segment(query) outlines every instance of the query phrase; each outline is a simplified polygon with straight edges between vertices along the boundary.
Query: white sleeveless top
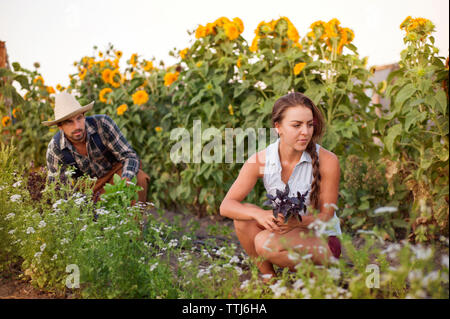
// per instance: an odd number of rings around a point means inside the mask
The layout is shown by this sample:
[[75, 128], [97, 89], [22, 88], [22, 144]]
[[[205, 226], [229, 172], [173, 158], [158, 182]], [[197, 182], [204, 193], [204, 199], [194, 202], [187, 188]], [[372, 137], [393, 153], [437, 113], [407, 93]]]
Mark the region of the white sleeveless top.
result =
[[[281, 177], [282, 168], [278, 151], [280, 139], [278, 137], [277, 141], [269, 145], [266, 149], [266, 159], [263, 180], [266, 192], [276, 197], [276, 189], [283, 191], [286, 186]], [[290, 191], [289, 196], [296, 196], [298, 191], [302, 194], [310, 190], [313, 178], [312, 158], [308, 152], [304, 151], [299, 161], [296, 165], [288, 181]], [[323, 233], [329, 236], [336, 236], [341, 235], [340, 222], [336, 215], [335, 211], [333, 217], [327, 223], [328, 226]], [[310, 202], [310, 191], [306, 197], [305, 204], [308, 206]], [[316, 149], [318, 155], [319, 153], [320, 145], [316, 143]], [[301, 215], [306, 215], [302, 210]]]

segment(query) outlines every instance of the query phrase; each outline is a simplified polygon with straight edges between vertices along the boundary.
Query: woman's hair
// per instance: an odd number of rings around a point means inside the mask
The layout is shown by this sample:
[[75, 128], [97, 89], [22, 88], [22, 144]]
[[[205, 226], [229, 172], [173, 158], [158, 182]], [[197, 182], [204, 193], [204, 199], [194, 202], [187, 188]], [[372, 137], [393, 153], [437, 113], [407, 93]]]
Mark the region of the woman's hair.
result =
[[315, 145], [319, 141], [323, 134], [324, 128], [324, 120], [321, 112], [313, 102], [313, 101], [303, 94], [298, 92], [293, 92], [279, 98], [274, 104], [272, 115], [272, 125], [275, 126], [275, 123], [281, 123], [286, 108], [300, 106], [308, 108], [312, 111], [314, 130], [312, 138], [307, 146], [306, 151], [311, 155], [313, 170], [313, 180], [311, 185], [310, 202], [314, 208], [318, 209], [321, 177], [319, 169], [319, 160]]

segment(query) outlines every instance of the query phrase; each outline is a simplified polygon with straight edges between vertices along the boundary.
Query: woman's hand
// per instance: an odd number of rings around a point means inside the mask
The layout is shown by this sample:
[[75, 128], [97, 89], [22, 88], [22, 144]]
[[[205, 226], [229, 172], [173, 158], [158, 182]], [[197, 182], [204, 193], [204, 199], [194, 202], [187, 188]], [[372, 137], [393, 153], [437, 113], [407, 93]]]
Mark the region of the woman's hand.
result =
[[262, 211], [255, 214], [254, 218], [257, 222], [259, 224], [266, 229], [272, 232], [279, 232], [280, 228], [279, 227], [275, 222], [276, 220], [273, 215], [273, 211], [271, 210], [262, 210]]
[[292, 216], [289, 218], [287, 223], [285, 223], [284, 216], [281, 214], [279, 214], [278, 217], [275, 222], [278, 226], [279, 231], [277, 232], [280, 234], [284, 234], [294, 229], [294, 228], [303, 227], [302, 223], [294, 216]]

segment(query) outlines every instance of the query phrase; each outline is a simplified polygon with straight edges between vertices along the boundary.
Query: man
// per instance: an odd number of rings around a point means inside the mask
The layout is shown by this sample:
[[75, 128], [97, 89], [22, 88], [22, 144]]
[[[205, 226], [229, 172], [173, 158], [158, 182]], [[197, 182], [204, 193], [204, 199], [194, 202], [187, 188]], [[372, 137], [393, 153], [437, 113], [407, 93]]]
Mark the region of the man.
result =
[[105, 115], [97, 115], [85, 117], [84, 113], [92, 109], [94, 102], [82, 107], [72, 94], [62, 92], [55, 97], [55, 120], [42, 122], [46, 126], [58, 125], [59, 130], [49, 143], [46, 157], [49, 174], [48, 179], [51, 183], [57, 176], [58, 168], [61, 164], [61, 178], [64, 179], [67, 166], [74, 166], [76, 178], [86, 173], [92, 178], [98, 178], [94, 187], [94, 194], [104, 194], [103, 186], [107, 183], [113, 184], [113, 175], [117, 174], [126, 179], [130, 180], [137, 175], [137, 184], [144, 189], [138, 193], [138, 200], [146, 203], [147, 197], [148, 184], [150, 177], [140, 169], [139, 158], [112, 119]]

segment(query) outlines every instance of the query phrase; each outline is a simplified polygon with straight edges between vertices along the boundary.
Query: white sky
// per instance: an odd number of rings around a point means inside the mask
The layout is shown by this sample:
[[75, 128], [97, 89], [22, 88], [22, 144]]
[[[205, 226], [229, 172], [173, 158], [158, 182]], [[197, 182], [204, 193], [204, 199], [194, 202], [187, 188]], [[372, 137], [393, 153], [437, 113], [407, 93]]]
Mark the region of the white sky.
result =
[[430, 19], [436, 26], [435, 39], [441, 55], [447, 57], [449, 53], [449, 0], [344, 0], [340, 1], [328, 0], [227, 0], [223, 1], [211, 0], [147, 0], [0, 0], [0, 40], [5, 41], [10, 63], [18, 62], [26, 68], [32, 69], [35, 61], [41, 64], [40, 70], [47, 85], [68, 85], [69, 81], [68, 75], [77, 72], [73, 64], [83, 56], [92, 54], [94, 44], [102, 50], [110, 43], [123, 52], [122, 67], [133, 52], [146, 59], [156, 58], [172, 65], [176, 61], [168, 55], [170, 49], [184, 49], [194, 37], [187, 34], [187, 30], [194, 30], [198, 24], [205, 24], [223, 16], [230, 18], [239, 17], [244, 23], [245, 28], [243, 36], [250, 44], [254, 36], [254, 30], [260, 21], [268, 21], [284, 16], [288, 17], [297, 28], [302, 38], [308, 31], [311, 23], [318, 20], [328, 21], [333, 18], [339, 18], [341, 26], [351, 28], [355, 34], [354, 44], [358, 47], [359, 55], [369, 57], [369, 65], [380, 65], [398, 62], [400, 51], [404, 48], [403, 33], [398, 26], [408, 15]]

